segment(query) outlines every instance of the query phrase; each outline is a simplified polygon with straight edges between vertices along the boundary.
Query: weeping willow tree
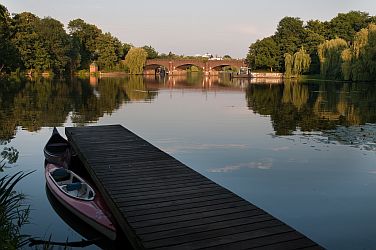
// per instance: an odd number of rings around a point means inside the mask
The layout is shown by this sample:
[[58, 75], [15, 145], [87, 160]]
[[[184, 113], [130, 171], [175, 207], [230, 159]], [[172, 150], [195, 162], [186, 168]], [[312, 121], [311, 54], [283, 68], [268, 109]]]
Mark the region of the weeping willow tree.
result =
[[320, 63], [320, 71], [321, 75], [325, 78], [334, 79], [342, 79], [342, 73], [341, 68], [342, 64], [342, 60], [341, 56], [343, 51], [348, 48], [348, 44], [345, 40], [340, 38], [335, 38], [337, 39], [328, 40], [318, 46], [318, 52]]
[[287, 53], [284, 54], [285, 62], [285, 78], [291, 78], [292, 76], [293, 57], [291, 54]]
[[131, 74], [142, 74], [143, 72], [143, 68], [145, 64], [147, 57], [148, 54], [147, 53], [143, 48], [131, 48], [125, 58], [125, 64], [128, 66], [130, 75]]
[[342, 61], [341, 67], [342, 75], [344, 80], [346, 80], [346, 81], [351, 79], [352, 65], [353, 52], [352, 51], [350, 48], [346, 48], [348, 49], [343, 50], [341, 54], [341, 58], [343, 62]]
[[339, 38], [327, 41], [317, 47], [320, 60], [322, 76], [326, 78], [359, 81], [371, 81], [376, 80], [376, 25], [372, 23], [366, 28], [364, 28], [355, 34], [351, 46], [348, 46], [346, 41]]
[[307, 53], [303, 47], [301, 47], [298, 52], [295, 53], [293, 59], [293, 69], [292, 71], [295, 76], [299, 76], [303, 73], [307, 71], [308, 71], [311, 61], [310, 55]]
[[291, 54], [287, 53], [284, 54], [285, 62], [285, 78], [298, 77], [303, 73], [307, 71], [309, 68], [311, 61], [310, 55], [305, 51], [303, 47], [301, 49], [292, 56]]
[[352, 47], [353, 53], [353, 60], [351, 68], [352, 80], [357, 81], [368, 81], [376, 79], [375, 73], [376, 73], [376, 24], [371, 24], [366, 28], [361, 30], [355, 35], [354, 42]]
[[367, 53], [369, 72], [371, 76], [373, 76], [371, 80], [376, 80], [376, 24], [370, 24], [368, 29], [369, 29], [368, 39], [368, 43], [365, 49]]
[[353, 46], [353, 52], [356, 59], [358, 59], [360, 55], [362, 49], [366, 46], [368, 42], [368, 38], [369, 32], [368, 28], [364, 28], [357, 32], [354, 38]]

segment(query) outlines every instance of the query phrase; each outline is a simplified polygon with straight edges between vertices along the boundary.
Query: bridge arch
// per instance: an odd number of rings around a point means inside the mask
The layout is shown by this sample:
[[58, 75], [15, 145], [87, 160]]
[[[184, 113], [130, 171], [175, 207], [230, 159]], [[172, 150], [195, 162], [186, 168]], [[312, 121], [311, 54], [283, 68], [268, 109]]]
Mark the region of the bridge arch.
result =
[[229, 66], [238, 68], [242, 67], [246, 65], [244, 60], [238, 60], [234, 59], [228, 60], [213, 60], [191, 59], [151, 59], [146, 61], [145, 69], [154, 69], [158, 67], [157, 65], [166, 69], [169, 74], [178, 74], [179, 69], [187, 69], [187, 67], [194, 65], [205, 72], [205, 74], [217, 74], [214, 72], [220, 71], [224, 67]]
[[175, 66], [175, 70], [181, 70], [179, 69], [188, 70], [188, 68], [192, 67], [193, 66], [197, 67], [198, 69], [204, 71], [205, 69], [206, 68], [201, 65], [191, 64], [182, 64], [178, 66]]

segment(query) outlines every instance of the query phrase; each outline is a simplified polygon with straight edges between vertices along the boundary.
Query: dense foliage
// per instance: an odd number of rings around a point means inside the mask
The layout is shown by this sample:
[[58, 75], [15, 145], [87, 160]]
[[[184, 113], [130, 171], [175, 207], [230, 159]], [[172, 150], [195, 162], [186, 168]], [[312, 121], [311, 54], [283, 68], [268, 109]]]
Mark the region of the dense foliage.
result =
[[[117, 71], [126, 69], [123, 62], [126, 55], [133, 46], [127, 43], [122, 43], [120, 40], [109, 33], [105, 33], [93, 24], [89, 24], [81, 19], [75, 19], [70, 21], [67, 26], [68, 34], [66, 31], [63, 24], [59, 21], [50, 17], [40, 18], [32, 13], [26, 12], [21, 13], [11, 16], [5, 7], [0, 4], [0, 73], [7, 72], [7, 73], [25, 71], [29, 74], [48, 72], [49, 73], [59, 74], [72, 73], [78, 70], [88, 70], [91, 63], [95, 61], [101, 71]], [[150, 46], [144, 46], [149, 58], [157, 58], [158, 52]]]
[[[265, 70], [285, 72], [287, 77], [295, 76], [305, 72], [312, 74], [316, 74], [320, 73], [325, 78], [347, 80], [375, 80], [376, 60], [376, 42], [375, 25], [376, 17], [371, 16], [367, 13], [358, 11], [353, 11], [346, 13], [341, 13], [329, 21], [310, 20], [305, 23], [299, 18], [291, 17], [285, 17], [279, 22], [275, 34], [271, 36], [257, 41], [250, 45], [247, 60], [250, 67], [254, 70]], [[294, 63], [295, 59], [300, 60], [301, 63]], [[302, 47], [307, 51], [299, 51]]]
[[318, 46], [318, 51], [321, 64], [321, 75], [327, 78], [334, 79], [360, 81], [365, 81], [376, 80], [376, 25], [372, 23], [368, 25], [368, 27], [362, 29], [354, 35], [352, 42], [350, 43], [343, 39], [339, 38], [329, 40]]
[[148, 53], [142, 48], [131, 48], [126, 57], [125, 58], [125, 63], [129, 69], [130, 74], [142, 74], [145, 63], [148, 56]]

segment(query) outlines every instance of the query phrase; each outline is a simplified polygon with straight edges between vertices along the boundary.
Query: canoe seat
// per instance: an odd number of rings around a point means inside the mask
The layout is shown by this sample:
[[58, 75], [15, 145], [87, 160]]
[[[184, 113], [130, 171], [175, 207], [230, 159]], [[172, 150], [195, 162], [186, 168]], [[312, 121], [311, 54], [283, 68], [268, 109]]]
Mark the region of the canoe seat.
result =
[[66, 186], [66, 190], [69, 191], [79, 190], [81, 188], [82, 184], [80, 182], [76, 182], [76, 183], [67, 184]]
[[64, 169], [62, 168], [58, 168], [60, 169], [57, 169], [51, 173], [51, 175], [57, 183], [58, 182], [65, 181], [70, 179], [70, 173]]

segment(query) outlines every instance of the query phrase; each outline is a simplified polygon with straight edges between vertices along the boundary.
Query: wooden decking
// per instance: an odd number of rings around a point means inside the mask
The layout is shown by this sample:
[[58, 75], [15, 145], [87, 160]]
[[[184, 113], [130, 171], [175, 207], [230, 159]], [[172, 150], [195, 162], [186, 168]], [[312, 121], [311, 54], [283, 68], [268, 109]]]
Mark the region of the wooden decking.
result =
[[72, 128], [66, 128], [66, 135], [110, 208], [120, 228], [128, 238], [135, 249], [248, 249], [252, 248], [263, 249], [323, 249], [319, 245], [259, 208], [255, 206], [196, 172], [166, 153], [160, 150], [120, 125]]

